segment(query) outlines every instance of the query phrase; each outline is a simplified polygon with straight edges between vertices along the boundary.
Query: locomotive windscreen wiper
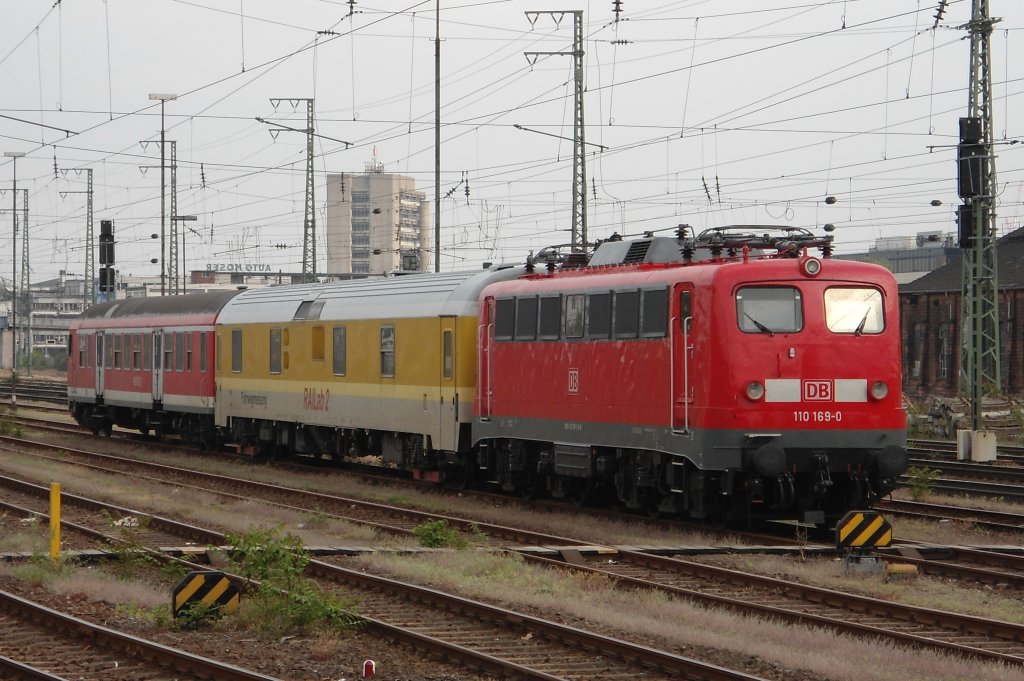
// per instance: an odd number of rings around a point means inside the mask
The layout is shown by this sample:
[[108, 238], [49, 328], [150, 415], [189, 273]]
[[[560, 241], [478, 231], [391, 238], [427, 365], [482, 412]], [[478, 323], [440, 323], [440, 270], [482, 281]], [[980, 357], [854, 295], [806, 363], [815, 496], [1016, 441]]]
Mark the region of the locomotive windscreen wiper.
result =
[[760, 332], [770, 334], [768, 335], [773, 335], [774, 333], [772, 330], [754, 318], [748, 313], [744, 312], [744, 316], [752, 322], [757, 328]]
[[868, 318], [872, 310], [870, 306], [866, 311], [864, 315], [858, 324], [854, 332], [854, 335], [861, 335], [866, 324]]

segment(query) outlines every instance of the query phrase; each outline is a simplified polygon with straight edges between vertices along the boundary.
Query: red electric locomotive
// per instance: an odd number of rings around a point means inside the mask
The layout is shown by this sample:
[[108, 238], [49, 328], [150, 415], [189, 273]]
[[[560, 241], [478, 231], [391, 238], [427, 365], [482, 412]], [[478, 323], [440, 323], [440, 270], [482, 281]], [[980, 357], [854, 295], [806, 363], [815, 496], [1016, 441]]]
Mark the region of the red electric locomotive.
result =
[[[891, 490], [907, 466], [896, 283], [890, 272], [874, 264], [830, 259], [831, 236], [817, 237], [804, 230], [787, 229], [772, 234], [761, 227], [710, 230], [697, 238], [651, 237], [634, 241], [610, 240], [600, 246], [586, 267], [549, 271], [487, 286], [481, 298], [478, 365], [478, 394], [474, 406], [475, 469], [506, 489], [529, 494], [540, 491], [581, 500], [614, 497], [633, 509], [720, 519], [794, 518], [823, 525]], [[824, 257], [807, 254], [816, 247]]]
[[77, 421], [97, 433], [108, 433], [114, 425], [159, 435], [175, 434], [196, 445], [211, 447], [217, 442], [213, 419], [215, 388], [215, 346], [214, 323], [220, 310], [238, 291], [151, 298], [132, 298], [99, 304], [89, 309], [72, 325], [69, 343], [68, 382], [69, 409]]

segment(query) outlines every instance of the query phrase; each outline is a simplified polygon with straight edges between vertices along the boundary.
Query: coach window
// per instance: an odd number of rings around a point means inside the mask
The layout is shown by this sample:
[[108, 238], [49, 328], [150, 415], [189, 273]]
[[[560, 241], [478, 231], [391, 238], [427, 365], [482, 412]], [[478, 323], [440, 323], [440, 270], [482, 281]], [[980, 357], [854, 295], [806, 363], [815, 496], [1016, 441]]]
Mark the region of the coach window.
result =
[[189, 372], [193, 371], [193, 363], [192, 359], [193, 351], [193, 345], [195, 341], [195, 334], [192, 332], [185, 332], [185, 371]]
[[325, 330], [323, 326], [314, 326], [311, 331], [311, 359], [314, 361], [323, 362], [325, 358]]
[[566, 338], [582, 338], [584, 334], [584, 321], [585, 297], [581, 294], [566, 295], [565, 302], [565, 320], [564, 325]]
[[667, 331], [668, 321], [668, 289], [663, 288], [659, 289], [650, 289], [642, 291], [641, 320], [641, 337], [664, 337]]
[[824, 294], [826, 325], [832, 333], [853, 334], [878, 334], [884, 331], [885, 325], [882, 296], [879, 290], [872, 288], [835, 287], [827, 289]]
[[444, 330], [443, 335], [443, 378], [450, 381], [453, 377], [453, 330]]
[[200, 332], [199, 337], [200, 344], [199, 355], [199, 370], [202, 374], [207, 372], [208, 364], [207, 356], [208, 352], [208, 340], [209, 332]]
[[114, 336], [113, 353], [113, 359], [112, 366], [114, 369], [118, 369], [122, 368], [121, 358], [122, 360], [122, 354], [123, 334], [118, 334]]
[[152, 369], [152, 353], [153, 333], [148, 333], [143, 335], [142, 358], [142, 368], [148, 371]]
[[791, 287], [746, 287], [739, 289], [736, 295], [736, 303], [739, 328], [746, 333], [787, 333], [800, 331], [803, 325], [801, 293], [798, 289]]
[[560, 338], [561, 312], [561, 296], [541, 296], [540, 301], [539, 324], [539, 338], [545, 340], [557, 340]]
[[163, 357], [163, 370], [168, 372], [173, 370], [173, 360], [175, 336], [178, 334], [167, 334], [171, 338], [165, 338]]
[[515, 301], [512, 297], [505, 299], [497, 299], [496, 306], [494, 325], [496, 340], [512, 340], [515, 328]]
[[185, 365], [185, 337], [187, 334], [183, 332], [176, 332], [175, 338], [176, 371], [180, 372], [184, 371]]
[[634, 338], [638, 336], [639, 322], [639, 291], [617, 291], [614, 296], [614, 329], [616, 338]]
[[538, 302], [536, 296], [516, 297], [515, 340], [534, 340], [537, 336], [537, 318]]
[[280, 374], [282, 365], [282, 333], [280, 328], [272, 328], [270, 331], [269, 343], [270, 341], [269, 354], [269, 369], [271, 374]]
[[612, 298], [611, 293], [602, 293], [598, 294], [589, 294], [588, 299], [588, 311], [587, 318], [588, 337], [592, 339], [610, 338], [611, 334], [612, 308]]
[[393, 325], [384, 325], [380, 327], [380, 372], [382, 377], [395, 377], [395, 329]]
[[143, 335], [139, 334], [134, 335], [133, 350], [133, 369], [142, 369], [142, 357]]
[[332, 352], [333, 354], [333, 374], [339, 376], [344, 376], [346, 373], [346, 327], [341, 326], [332, 328], [333, 344]]
[[78, 335], [77, 339], [78, 343], [78, 366], [83, 369], [86, 365], [86, 352], [88, 344], [85, 336]]
[[242, 329], [233, 329], [231, 332], [231, 339], [232, 355], [231, 360], [232, 364], [231, 369], [233, 373], [240, 373], [242, 370], [243, 344]]

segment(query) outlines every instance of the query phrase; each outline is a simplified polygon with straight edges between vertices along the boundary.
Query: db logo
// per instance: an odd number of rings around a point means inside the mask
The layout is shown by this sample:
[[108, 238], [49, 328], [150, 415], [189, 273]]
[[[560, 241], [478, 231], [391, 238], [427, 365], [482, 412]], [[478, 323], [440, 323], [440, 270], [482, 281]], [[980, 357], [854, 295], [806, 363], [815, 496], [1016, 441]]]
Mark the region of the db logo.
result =
[[579, 369], [569, 369], [568, 376], [568, 392], [573, 395], [578, 394], [579, 388]]
[[802, 383], [802, 397], [803, 401], [833, 401], [834, 397], [833, 380], [804, 380]]

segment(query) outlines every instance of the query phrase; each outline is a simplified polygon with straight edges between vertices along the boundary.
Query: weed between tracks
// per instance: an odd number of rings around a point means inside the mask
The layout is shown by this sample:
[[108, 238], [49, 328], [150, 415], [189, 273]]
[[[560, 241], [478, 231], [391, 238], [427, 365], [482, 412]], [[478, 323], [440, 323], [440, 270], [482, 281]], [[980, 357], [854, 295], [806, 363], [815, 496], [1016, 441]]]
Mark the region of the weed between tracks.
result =
[[832, 681], [905, 681], [912, 678], [933, 681], [1024, 681], [1024, 671], [1000, 665], [979, 664], [929, 652], [913, 652], [882, 643], [838, 635], [829, 630], [786, 624], [704, 608], [686, 600], [647, 591], [616, 589], [607, 577], [567, 573], [526, 564], [517, 554], [505, 555], [470, 550], [411, 555], [376, 554], [358, 559], [367, 569], [477, 599], [491, 601], [540, 616], [728, 666], [741, 667], [753, 658], [772, 666], [778, 678], [825, 679]]

